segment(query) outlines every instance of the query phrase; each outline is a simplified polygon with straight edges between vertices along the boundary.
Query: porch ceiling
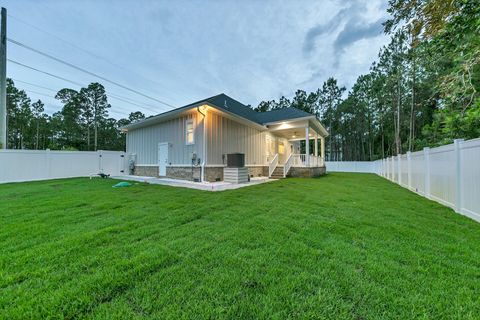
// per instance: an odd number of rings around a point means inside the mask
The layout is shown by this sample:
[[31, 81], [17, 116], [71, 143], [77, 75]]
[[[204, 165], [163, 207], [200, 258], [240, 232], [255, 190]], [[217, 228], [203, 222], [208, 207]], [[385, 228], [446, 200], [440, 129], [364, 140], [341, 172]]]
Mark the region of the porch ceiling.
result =
[[319, 138], [328, 136], [328, 132], [327, 132], [316, 118], [312, 117], [307, 117], [309, 118], [297, 119], [289, 121], [284, 121], [268, 124], [267, 125], [269, 131], [276, 135], [281, 136], [290, 140], [301, 139], [305, 139], [306, 135], [305, 130], [308, 125], [310, 138], [314, 139], [317, 134]]
[[[288, 128], [290, 129], [275, 130], [277, 131], [273, 132], [276, 136], [281, 136], [279, 137], [285, 138], [289, 140], [305, 140], [306, 136], [305, 128]], [[314, 139], [316, 134], [318, 134], [311, 128], [309, 128], [309, 137], [310, 139]], [[318, 138], [320, 138], [320, 135], [318, 135]]]
[[[278, 129], [272, 132], [274, 135], [290, 140], [305, 140], [306, 133], [305, 132], [305, 128], [289, 128], [287, 129]], [[311, 128], [309, 128], [308, 132], [310, 140], [311, 139], [315, 139], [315, 135], [318, 134], [318, 138], [320, 139], [321, 135], [317, 133]]]

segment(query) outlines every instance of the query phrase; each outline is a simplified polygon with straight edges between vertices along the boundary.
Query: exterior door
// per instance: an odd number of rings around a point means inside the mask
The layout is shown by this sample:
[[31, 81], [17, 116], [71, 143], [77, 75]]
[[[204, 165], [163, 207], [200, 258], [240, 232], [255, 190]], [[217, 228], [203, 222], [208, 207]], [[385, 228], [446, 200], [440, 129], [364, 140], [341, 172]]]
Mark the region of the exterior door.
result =
[[266, 148], [267, 162], [271, 162], [274, 157], [276, 152], [275, 151], [275, 143], [274, 138], [268, 135], [266, 137]]
[[158, 144], [158, 160], [159, 172], [159, 176], [166, 176], [166, 167], [168, 163], [168, 143], [164, 142]]
[[287, 151], [287, 140], [285, 139], [278, 139], [278, 148], [279, 160], [279, 164], [284, 164], [288, 156]]

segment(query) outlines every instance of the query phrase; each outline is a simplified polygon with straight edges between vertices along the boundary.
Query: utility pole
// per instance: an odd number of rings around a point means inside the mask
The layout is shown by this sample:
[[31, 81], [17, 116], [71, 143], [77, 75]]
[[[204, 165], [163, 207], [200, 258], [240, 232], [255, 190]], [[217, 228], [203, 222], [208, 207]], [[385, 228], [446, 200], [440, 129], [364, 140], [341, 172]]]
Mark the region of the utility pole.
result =
[[1, 7], [1, 12], [0, 49], [0, 149], [7, 149], [7, 123], [6, 94], [6, 57], [7, 59], [6, 50], [6, 42], [7, 44], [6, 29], [7, 25], [6, 21], [7, 17], [7, 13], [6, 8]]

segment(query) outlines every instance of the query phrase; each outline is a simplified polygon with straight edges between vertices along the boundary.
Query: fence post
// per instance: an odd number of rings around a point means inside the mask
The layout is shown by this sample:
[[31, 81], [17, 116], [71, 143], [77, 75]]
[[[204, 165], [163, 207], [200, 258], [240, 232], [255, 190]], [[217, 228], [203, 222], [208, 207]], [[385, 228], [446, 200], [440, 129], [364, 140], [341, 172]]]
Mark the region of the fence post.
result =
[[398, 162], [397, 160], [398, 172], [398, 178], [397, 180], [399, 185], [403, 184], [402, 183], [402, 173], [401, 158], [401, 154], [399, 154], [398, 156], [397, 154]]
[[389, 157], [388, 159], [389, 161], [389, 180], [393, 181], [393, 157]]
[[393, 177], [392, 170], [392, 159], [390, 156], [388, 159], [389, 164], [388, 162], [389, 174], [389, 180], [393, 180], [392, 177]]
[[384, 177], [388, 179], [388, 162], [386, 157], [384, 160], [384, 167], [383, 169], [384, 173]]
[[393, 167], [394, 169], [393, 160], [393, 156], [391, 157], [389, 157], [389, 180], [393, 181], [394, 174]]
[[45, 150], [46, 154], [46, 159], [47, 171], [47, 175], [48, 179], [51, 179], [51, 156], [50, 149], [47, 149]]
[[99, 159], [99, 168], [98, 172], [101, 173], [103, 173], [103, 169], [102, 156], [102, 150], [97, 150], [97, 154]]
[[455, 196], [455, 211], [459, 213], [460, 213], [463, 206], [462, 203], [462, 183], [461, 178], [462, 180], [461, 171], [461, 156], [460, 143], [465, 140], [461, 139], [455, 139], [454, 142], [455, 161], [456, 165], [455, 170], [456, 174], [455, 175], [456, 184], [455, 191], [456, 198]]
[[394, 166], [394, 158], [392, 155], [390, 158], [390, 180], [393, 181], [394, 181], [394, 173], [395, 175]]
[[386, 174], [387, 179], [391, 180], [390, 179], [391, 171], [390, 165], [390, 161], [388, 157], [386, 159], [386, 164], [387, 176]]
[[411, 172], [411, 151], [407, 151], [406, 155], [407, 157], [407, 167], [408, 185], [408, 189], [410, 189], [410, 191], [412, 187], [411, 184], [412, 179]]
[[[395, 156], [392, 156], [392, 181], [395, 182], [395, 175], [397, 174], [398, 166], [396, 166], [396, 163]], [[398, 182], [398, 179], [397, 180]]]
[[430, 148], [428, 147], [426, 147], [423, 149], [424, 153], [425, 173], [425, 197], [429, 199], [430, 199]]
[[383, 159], [383, 168], [384, 176], [386, 179], [388, 175], [387, 172], [388, 174], [387, 165], [387, 160], [385, 159]]

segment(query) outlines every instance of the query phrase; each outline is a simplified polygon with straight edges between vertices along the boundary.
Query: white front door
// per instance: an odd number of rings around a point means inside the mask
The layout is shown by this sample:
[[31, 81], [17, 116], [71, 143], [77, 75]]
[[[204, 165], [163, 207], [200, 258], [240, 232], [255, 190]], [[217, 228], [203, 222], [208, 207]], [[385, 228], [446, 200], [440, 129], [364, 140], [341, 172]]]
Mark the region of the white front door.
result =
[[168, 163], [168, 143], [164, 142], [158, 144], [158, 160], [159, 172], [159, 176], [166, 176], [166, 167]]
[[266, 137], [266, 150], [267, 162], [271, 162], [274, 157], [276, 152], [275, 151], [275, 143], [274, 138], [268, 135]]

